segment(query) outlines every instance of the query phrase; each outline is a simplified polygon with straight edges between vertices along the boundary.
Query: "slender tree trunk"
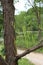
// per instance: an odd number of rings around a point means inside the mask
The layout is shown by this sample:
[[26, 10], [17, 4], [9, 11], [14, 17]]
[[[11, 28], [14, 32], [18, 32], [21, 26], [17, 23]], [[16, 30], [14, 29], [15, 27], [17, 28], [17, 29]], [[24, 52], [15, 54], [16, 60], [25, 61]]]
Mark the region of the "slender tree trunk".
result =
[[38, 41], [41, 40], [41, 32], [40, 25], [41, 21], [40, 12], [36, 5], [35, 4], [34, 11], [37, 19], [38, 25], [38, 33], [39, 31], [38, 37]]
[[14, 9], [15, 11], [13, 4], [13, 0], [2, 0], [3, 9], [4, 17], [4, 41], [6, 54], [6, 60], [9, 65], [17, 65], [17, 61], [13, 61], [13, 59], [12, 58], [16, 56], [17, 53], [15, 44], [15, 40], [14, 29], [13, 24], [14, 26]]
[[38, 29], [39, 33], [38, 36], [38, 40], [41, 40], [41, 31], [40, 26], [41, 20], [40, 13], [36, 8], [36, 14], [38, 25]]

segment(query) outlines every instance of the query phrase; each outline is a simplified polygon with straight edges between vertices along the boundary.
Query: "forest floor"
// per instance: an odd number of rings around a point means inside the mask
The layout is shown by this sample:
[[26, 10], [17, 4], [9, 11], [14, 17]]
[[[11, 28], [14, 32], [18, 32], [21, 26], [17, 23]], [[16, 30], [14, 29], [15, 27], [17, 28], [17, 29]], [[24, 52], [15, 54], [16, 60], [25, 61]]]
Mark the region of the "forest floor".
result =
[[[27, 59], [36, 65], [43, 65], [43, 54], [33, 52], [29, 54], [28, 54], [22, 58], [26, 58]], [[18, 54], [24, 53], [23, 52], [26, 50], [18, 50], [20, 49], [17, 50]]]

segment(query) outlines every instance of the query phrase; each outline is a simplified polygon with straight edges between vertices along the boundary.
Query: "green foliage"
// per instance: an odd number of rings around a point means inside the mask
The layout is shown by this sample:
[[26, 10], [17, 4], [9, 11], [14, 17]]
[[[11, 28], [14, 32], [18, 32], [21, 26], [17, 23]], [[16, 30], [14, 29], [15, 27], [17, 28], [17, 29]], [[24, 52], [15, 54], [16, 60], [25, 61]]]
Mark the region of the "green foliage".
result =
[[[16, 26], [16, 31], [18, 32], [19, 31], [23, 31], [23, 30], [24, 25], [27, 31], [28, 31], [32, 30], [30, 31], [37, 31], [38, 29], [38, 24], [36, 15], [32, 7], [31, 9], [30, 9], [26, 12], [22, 12], [18, 15], [15, 16], [16, 24], [15, 22]], [[43, 17], [43, 8], [39, 7], [36, 8], [39, 9], [41, 20], [40, 27], [43, 31], [42, 27], [43, 28], [42, 24], [43, 22], [42, 23], [43, 19], [42, 21]], [[40, 9], [41, 9], [41, 10], [40, 11]]]
[[5, 56], [5, 51], [3, 42], [0, 42], [0, 55]]
[[[39, 44], [37, 43], [41, 40], [38, 40], [38, 34], [39, 36], [38, 28], [39, 30], [38, 25], [37, 18], [35, 13], [32, 7], [31, 9], [30, 9], [26, 12], [22, 12], [18, 15], [15, 16], [16, 24], [16, 32], [21, 33], [22, 31], [22, 34], [18, 34], [16, 37], [16, 45], [20, 48], [29, 48], [37, 44]], [[36, 11], [38, 9], [39, 14], [40, 13], [41, 20], [40, 25], [40, 29], [43, 30], [43, 12], [43, 8], [39, 7], [35, 7], [37, 8]], [[41, 39], [43, 39], [43, 31], [41, 33]], [[40, 49], [37, 51], [41, 51], [41, 52], [43, 52], [43, 51], [40, 50]]]
[[22, 60], [21, 58], [18, 62], [18, 65], [35, 65], [32, 63], [28, 60], [24, 58]]
[[25, 18], [25, 12], [21, 12], [20, 15], [16, 15], [15, 17], [16, 23], [15, 21], [16, 31], [22, 31], [22, 26], [26, 25], [25, 24], [25, 20], [24, 22]]
[[3, 16], [2, 11], [0, 11], [0, 37], [3, 36], [3, 32], [2, 33], [1, 30], [2, 32], [4, 28], [3, 25], [4, 24], [3, 21]]
[[35, 0], [33, 1], [38, 2], [42, 1], [43, 3], [43, 0]]
[[37, 32], [32, 31], [34, 32], [30, 31], [26, 32], [26, 30], [23, 36], [22, 34], [20, 37], [20, 35], [16, 37], [16, 43], [18, 47], [23, 48], [29, 48], [37, 44], [38, 40], [38, 32], [36, 31]]

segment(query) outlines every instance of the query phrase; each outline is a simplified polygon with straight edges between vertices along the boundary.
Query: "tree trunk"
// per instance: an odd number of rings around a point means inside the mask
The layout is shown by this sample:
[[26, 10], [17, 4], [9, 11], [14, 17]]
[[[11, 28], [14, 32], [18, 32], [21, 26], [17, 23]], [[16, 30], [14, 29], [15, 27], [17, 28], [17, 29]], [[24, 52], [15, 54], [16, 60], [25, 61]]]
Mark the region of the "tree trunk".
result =
[[36, 14], [38, 25], [38, 30], [39, 32], [38, 37], [38, 41], [41, 40], [41, 31], [40, 26], [41, 20], [40, 13], [36, 8]]
[[0, 56], [0, 65], [8, 65], [4, 59]]
[[15, 9], [13, 5], [13, 0], [2, 0], [3, 9], [4, 17], [4, 41], [6, 54], [6, 60], [9, 65], [17, 65], [17, 61], [13, 61], [13, 59], [12, 58], [16, 56], [17, 53], [15, 44], [15, 40], [14, 27], [13, 28], [14, 22], [14, 11]]
[[36, 5], [35, 5], [34, 9], [37, 20], [38, 24], [38, 33], [39, 31], [38, 37], [38, 41], [41, 40], [41, 32], [40, 25], [41, 21], [40, 12]]

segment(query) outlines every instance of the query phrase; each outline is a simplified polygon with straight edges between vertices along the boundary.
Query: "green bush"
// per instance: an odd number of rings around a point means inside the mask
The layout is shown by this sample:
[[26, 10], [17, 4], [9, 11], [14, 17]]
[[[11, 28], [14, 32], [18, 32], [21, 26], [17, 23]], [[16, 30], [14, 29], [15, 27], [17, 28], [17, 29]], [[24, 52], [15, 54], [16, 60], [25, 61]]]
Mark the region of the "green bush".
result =
[[24, 59], [20, 59], [18, 62], [19, 64], [17, 65], [35, 65], [28, 60], [23, 58]]

